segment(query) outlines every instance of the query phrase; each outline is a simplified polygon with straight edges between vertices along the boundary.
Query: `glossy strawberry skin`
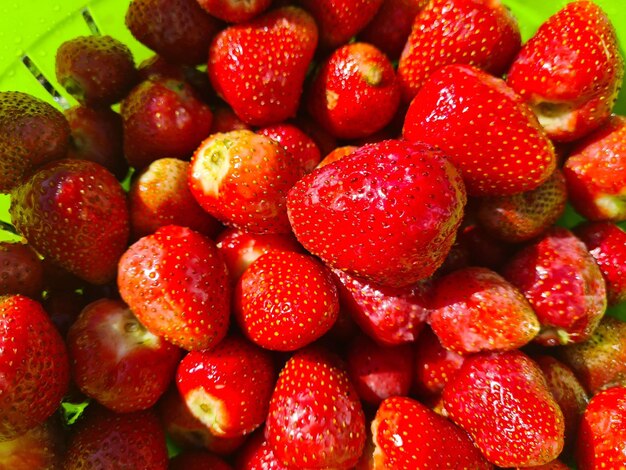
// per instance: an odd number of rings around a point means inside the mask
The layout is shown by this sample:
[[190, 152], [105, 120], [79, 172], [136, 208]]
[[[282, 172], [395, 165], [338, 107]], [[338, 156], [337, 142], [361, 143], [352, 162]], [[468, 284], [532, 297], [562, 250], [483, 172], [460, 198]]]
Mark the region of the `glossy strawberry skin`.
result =
[[260, 14], [271, 5], [272, 0], [257, 0], [242, 2], [235, 0], [229, 0], [225, 1], [219, 0], [197, 0], [200, 6], [211, 15], [224, 21], [231, 23], [239, 23], [249, 21]]
[[160, 228], [153, 234], [141, 239], [129, 247], [120, 260], [118, 274], [118, 284], [120, 295], [140, 321], [153, 333], [184, 349], [191, 350], [201, 350], [214, 346], [224, 338], [229, 324], [230, 296], [227, 269], [213, 241], [202, 235], [187, 228], [171, 225]]
[[614, 29], [609, 19], [599, 6], [590, 1], [581, 1], [568, 4], [542, 24], [536, 33], [525, 44], [508, 71], [507, 82], [514, 89], [532, 106], [549, 136], [556, 141], [572, 141], [581, 137], [599, 126], [608, 119], [621, 84], [624, 72], [624, 64], [618, 47]]
[[495, 76], [501, 76], [508, 68], [521, 46], [521, 38], [517, 21], [508, 8], [499, 1], [478, 0], [436, 0], [429, 3], [416, 17], [413, 23], [411, 33], [403, 50], [398, 67], [398, 73], [404, 101], [409, 103], [432, 73], [444, 65], [453, 64], [467, 64], [477, 67]]
[[269, 12], [241, 25], [233, 25], [220, 32], [213, 41], [209, 52], [208, 73], [214, 88], [244, 122], [260, 126], [277, 123], [294, 116], [298, 107], [304, 79], [317, 44], [318, 36], [317, 27], [312, 17], [302, 9], [295, 7], [284, 7]]
[[543, 329], [535, 340], [544, 345], [567, 344], [573, 342], [582, 342], [589, 338], [605, 312], [607, 304], [605, 282], [598, 266], [582, 242], [567, 229], [555, 226], [542, 237], [524, 248], [511, 258], [503, 270], [504, 277], [522, 291], [532, 306]]
[[306, 134], [295, 125], [288, 123], [283, 123], [265, 127], [258, 130], [257, 133], [264, 135], [280, 143], [293, 158], [298, 161], [302, 175], [311, 172], [319, 163], [321, 159], [320, 151], [313, 139]]
[[465, 191], [458, 173], [441, 152], [425, 144], [390, 140], [365, 146], [348, 156], [316, 170], [300, 179], [289, 192], [287, 199], [288, 214], [294, 234], [305, 248], [331, 266], [380, 284], [398, 287], [406, 286], [431, 275], [442, 262], [453, 243], [466, 200]]
[[241, 470], [288, 470], [291, 468], [279, 461], [274, 454], [262, 431], [252, 435], [238, 454], [236, 460], [236, 469]]
[[69, 362], [65, 345], [56, 329], [39, 303], [21, 295], [0, 296], [0, 375], [3, 379], [0, 385], [0, 441], [11, 440], [41, 424], [55, 412], [68, 388], [69, 380]]
[[13, 223], [28, 240], [35, 250], [49, 260], [92, 284], [104, 284], [114, 279], [118, 260], [126, 248], [129, 232], [129, 217], [125, 194], [117, 179], [105, 168], [94, 162], [65, 159], [53, 162], [41, 168], [22, 184], [13, 190], [10, 211]]
[[440, 147], [448, 155], [463, 177], [468, 194], [474, 196], [502, 196], [535, 189], [550, 176], [556, 167], [556, 160], [553, 146], [541, 128], [530, 108], [505, 82], [470, 65], [445, 65], [431, 75], [414, 98], [407, 112], [403, 130], [403, 137], [410, 141], [420, 141]]
[[36, 299], [41, 295], [44, 284], [44, 267], [36, 252], [27, 243], [2, 241], [0, 244], [0, 295], [15, 294], [21, 294], [31, 298]]
[[559, 456], [564, 444], [564, 428], [562, 412], [552, 397], [540, 368], [526, 355], [518, 351], [480, 353], [467, 358], [453, 379], [445, 387], [443, 393], [444, 407], [453, 421], [467, 431], [483, 454], [491, 462], [502, 467], [541, 465], [549, 462]]

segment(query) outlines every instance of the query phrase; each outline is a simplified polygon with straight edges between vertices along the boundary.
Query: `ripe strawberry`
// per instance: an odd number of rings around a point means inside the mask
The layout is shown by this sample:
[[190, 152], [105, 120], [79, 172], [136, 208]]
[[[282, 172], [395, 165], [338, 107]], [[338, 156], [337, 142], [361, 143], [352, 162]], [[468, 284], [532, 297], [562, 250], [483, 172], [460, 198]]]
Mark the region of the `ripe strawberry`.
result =
[[563, 169], [572, 206], [582, 215], [589, 220], [602, 220], [621, 221], [626, 220], [626, 117], [613, 115], [606, 124], [579, 141], [571, 151]]
[[296, 7], [284, 7], [269, 12], [241, 25], [229, 26], [218, 34], [212, 44], [209, 52], [208, 73], [214, 88], [245, 123], [261, 126], [279, 122], [295, 115], [299, 102], [305, 76], [317, 44], [318, 34], [317, 27], [312, 17], [303, 10]]
[[280, 143], [291, 157], [297, 161], [302, 175], [310, 172], [319, 164], [321, 157], [320, 151], [315, 141], [296, 126], [288, 123], [283, 123], [262, 128], [257, 131], [258, 134], [264, 135]]
[[374, 144], [366, 145], [347, 157], [316, 170], [300, 179], [289, 192], [287, 199], [287, 209], [293, 232], [304, 247], [331, 266], [380, 284], [391, 286], [406, 286], [431, 275], [442, 262], [453, 243], [466, 200], [463, 184], [458, 173], [442, 152], [425, 144], [390, 140]]
[[242, 121], [234, 112], [230, 106], [222, 102], [221, 102], [214, 107], [213, 116], [213, 121], [210, 134], [221, 133], [225, 133], [236, 130], [252, 130], [250, 126]]
[[267, 440], [265, 439], [264, 432], [260, 431], [252, 435], [238, 454], [236, 460], [236, 466], [237, 470], [288, 470], [294, 467], [289, 467], [278, 460], [274, 454]]
[[619, 469], [626, 468], [626, 387], [619, 386], [600, 392], [592, 398], [583, 416], [577, 443], [576, 461], [580, 470], [589, 470], [603, 468]]
[[149, 409], [167, 389], [174, 376], [181, 355], [179, 349], [146, 330], [124, 303], [118, 300], [101, 299], [86, 306], [70, 329], [67, 338], [67, 343], [72, 369], [72, 377], [81, 392], [113, 411], [120, 413]]
[[389, 398], [382, 402], [377, 411], [371, 426], [375, 448], [373, 455], [375, 469], [418, 470], [436, 468], [477, 469], [491, 469], [492, 467], [484, 458], [465, 432], [443, 417], [438, 415], [419, 402], [410, 398], [397, 396]]
[[227, 225], [254, 233], [290, 233], [290, 229], [286, 208], [286, 194], [302, 174], [298, 164], [279, 143], [268, 137], [256, 134], [245, 129], [222, 134], [213, 134], [201, 144], [192, 158], [189, 170], [189, 185], [192, 193], [202, 208]]
[[204, 450], [193, 450], [191, 451], [184, 451], [172, 458], [169, 463], [168, 470], [233, 470], [233, 468], [221, 458]]
[[320, 41], [320, 46], [325, 49], [334, 49], [344, 44], [366, 26], [375, 15], [384, 0], [298, 0], [298, 3], [311, 13], [319, 27]]
[[243, 2], [238, 0], [197, 0], [198, 4], [207, 12], [211, 15], [224, 21], [231, 23], [239, 23], [248, 21], [257, 16], [271, 6], [272, 0], [248, 0]]
[[192, 351], [183, 358], [178, 368], [176, 382], [181, 395], [191, 413], [203, 423], [214, 436], [232, 438], [248, 434], [260, 426], [266, 419], [271, 395], [275, 384], [276, 376], [273, 359], [270, 353], [241, 338], [232, 336], [226, 338], [210, 351]]
[[[480, 225], [469, 221], [474, 217], [467, 217], [458, 233], [457, 241], [460, 246], [461, 263], [465, 262], [467, 266], [481, 266], [498, 271], [509, 259], [517, 250], [516, 246], [494, 237], [491, 233]], [[462, 258], [467, 255], [465, 261]]]
[[222, 227], [216, 219], [201, 208], [191, 193], [188, 184], [189, 163], [184, 161], [172, 158], [163, 158], [154, 161], [133, 180], [128, 194], [131, 228], [132, 236], [136, 239], [153, 233], [160, 227], [167, 225], [177, 225], [184, 226], [210, 237], [214, 237]]
[[155, 414], [149, 410], [131, 413], [117, 414], [92, 404], [82, 418], [73, 428], [64, 461], [63, 470], [75, 470], [119, 468], [154, 470], [166, 470], [168, 466], [167, 449], [164, 433]]
[[558, 12], [543, 23], [534, 35], [525, 44], [508, 71], [506, 82], [530, 104], [549, 137], [557, 141], [572, 141], [595, 129], [608, 119], [617, 96], [624, 72], [624, 64], [620, 54], [614, 29], [609, 19], [599, 6], [590, 1], [570, 2]]
[[65, 433], [58, 420], [51, 418], [46, 422], [11, 440], [0, 442], [0, 469], [7, 470], [52, 470], [62, 468], [61, 463]]
[[398, 75], [402, 90], [403, 100], [408, 103], [417, 93], [429, 77], [440, 67], [450, 64], [468, 64], [481, 69], [495, 76], [500, 76], [507, 70], [521, 46], [521, 38], [517, 20], [506, 6], [501, 1], [479, 0], [434, 0], [427, 5], [415, 18], [410, 35], [400, 58], [398, 69]]
[[359, 147], [352, 145], [337, 147], [325, 156], [322, 160], [316, 167], [320, 168], [336, 161], [344, 157], [353, 153]]
[[10, 211], [13, 224], [26, 238], [36, 251], [52, 262], [92, 284], [104, 284], [114, 279], [118, 261], [126, 247], [129, 230], [129, 218], [125, 194], [117, 179], [105, 168], [96, 163], [83, 160], [64, 159], [52, 162], [41, 168], [12, 191]]
[[202, 235], [187, 228], [170, 225], [161, 228], [154, 233], [141, 239], [129, 247], [120, 260], [118, 271], [118, 284], [120, 295], [140, 321], [151, 332], [182, 348], [189, 350], [200, 350], [212, 347], [224, 338], [228, 329], [230, 294], [227, 269], [214, 242]]
[[441, 68], [431, 75], [418, 92], [407, 112], [403, 132], [405, 138], [410, 141], [420, 141], [440, 147], [448, 155], [463, 177], [469, 196], [502, 196], [534, 189], [549, 178], [557, 165], [553, 146], [541, 128], [528, 105], [503, 81], [471, 66], [461, 65], [449, 65]]
[[587, 222], [574, 228], [574, 232], [584, 243], [598, 265], [606, 283], [608, 305], [613, 306], [626, 301], [626, 232], [618, 226], [610, 222]]
[[567, 200], [567, 193], [564, 176], [560, 170], [556, 169], [552, 175], [543, 183], [535, 189], [507, 196], [484, 198], [479, 201], [476, 216], [481, 225], [492, 235], [509, 242], [515, 243], [529, 240], [540, 235], [554, 225], [564, 212]]
[[197, 65], [205, 61], [207, 57], [207, 52], [212, 39], [221, 27], [221, 23], [203, 10], [196, 0], [132, 0], [127, 10], [125, 19], [126, 25], [132, 34], [137, 40], [156, 52], [170, 62], [192, 65]]
[[197, 147], [209, 134], [211, 128], [212, 116], [209, 106], [201, 102], [191, 86], [182, 81], [168, 78], [152, 78], [137, 85], [122, 102], [121, 113], [124, 125], [124, 153], [130, 165], [140, 170], [159, 158], [173, 158], [188, 159]]
[[0, 95], [0, 127], [3, 131], [0, 135], [0, 192], [4, 193], [10, 191], [35, 169], [48, 162], [62, 158], [66, 155], [69, 143], [70, 129], [68, 124], [62, 113], [49, 104], [25, 93], [10, 91], [2, 91]]
[[339, 304], [337, 291], [329, 270], [317, 260], [309, 255], [286, 251], [270, 251], [256, 260], [242, 275], [235, 290], [234, 299], [234, 312], [242, 330], [251, 341], [265, 348], [280, 351], [294, 351], [318, 339], [331, 328], [338, 316]]
[[525, 247], [512, 257], [503, 270], [504, 277], [522, 291], [535, 311], [541, 325], [541, 331], [535, 340], [541, 344], [551, 346], [585, 341], [589, 338], [604, 314], [607, 306], [605, 283], [599, 268], [582, 241], [577, 238], [567, 229], [555, 226], [536, 242]]
[[445, 387], [443, 393], [444, 406], [452, 420], [468, 432], [485, 457], [493, 464], [504, 467], [542, 465], [556, 458], [561, 452], [564, 442], [564, 426], [562, 413], [550, 392], [540, 368], [529, 357], [518, 351], [480, 353], [467, 358], [455, 376]]
[[44, 269], [41, 261], [31, 246], [25, 243], [17, 242], [0, 242], [0, 295], [15, 294], [21, 294], [36, 299], [42, 294], [43, 288]]
[[335, 356], [319, 348], [309, 347], [297, 351], [286, 363], [280, 374], [271, 399], [265, 434], [272, 451], [278, 460], [290, 467], [303, 468], [323, 468], [346, 469], [352, 468], [357, 462], [363, 450], [366, 436], [364, 415], [357, 395], [344, 369]]
[[21, 295], [0, 296], [0, 378], [0, 441], [11, 440], [43, 423], [58, 407], [68, 387], [69, 379], [69, 363], [64, 342], [39, 303]]

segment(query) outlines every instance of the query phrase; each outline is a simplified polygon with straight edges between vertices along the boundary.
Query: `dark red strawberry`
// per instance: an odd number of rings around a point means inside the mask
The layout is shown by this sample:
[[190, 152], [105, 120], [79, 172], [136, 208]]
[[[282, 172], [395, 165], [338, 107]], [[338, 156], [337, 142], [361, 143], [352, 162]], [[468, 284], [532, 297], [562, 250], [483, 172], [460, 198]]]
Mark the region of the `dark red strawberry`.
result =
[[184, 451], [172, 458], [169, 463], [168, 470], [232, 470], [233, 468], [221, 458], [204, 450], [192, 450], [190, 451]]
[[297, 161], [301, 170], [301, 174], [305, 174], [311, 172], [319, 163], [321, 159], [320, 151], [315, 141], [296, 126], [288, 123], [283, 123], [262, 128], [257, 131], [259, 134], [264, 135], [280, 143], [291, 156], [291, 157]]
[[472, 66], [460, 65], [449, 65], [440, 68], [429, 77], [415, 97], [406, 115], [403, 134], [408, 141], [421, 141], [441, 148], [459, 170], [466, 185], [468, 194], [474, 196], [502, 196], [534, 189], [550, 177], [556, 166], [556, 159], [553, 146], [541, 128], [529, 106], [503, 81]]
[[495, 76], [500, 76], [507, 70], [521, 46], [521, 38], [517, 20], [506, 6], [501, 1], [481, 0], [432, 0], [415, 18], [410, 35], [402, 53], [398, 67], [398, 74], [404, 101], [409, 103], [429, 77], [440, 67], [450, 64], [468, 64], [481, 69]]
[[200, 350], [212, 347], [224, 338], [228, 329], [230, 309], [230, 293], [227, 269], [215, 243], [206, 237], [187, 228], [171, 225], [160, 228], [155, 233], [141, 239], [129, 247], [120, 260], [118, 274], [119, 291], [122, 298], [148, 330], [174, 344], [188, 350]]
[[460, 260], [470, 266], [481, 266], [498, 271], [509, 259], [517, 250], [516, 246], [494, 237], [489, 231], [480, 225], [470, 222], [471, 216], [466, 218], [457, 237], [457, 242], [460, 246], [456, 248], [462, 251], [458, 254], [463, 258], [464, 256], [463, 251], [467, 255], [466, 261]]
[[243, 24], [230, 26], [218, 34], [212, 44], [209, 52], [208, 73], [214, 88], [244, 122], [261, 126], [280, 122], [295, 115], [299, 102], [305, 76], [317, 45], [318, 33], [316, 24], [312, 17], [302, 9], [295, 7], [284, 7], [269, 12]]
[[270, 447], [276, 458], [288, 467], [350, 469], [356, 464], [363, 450], [365, 442], [365, 420], [361, 404], [347, 374], [336, 357], [319, 348], [309, 347], [297, 351], [287, 362], [281, 372], [271, 399], [265, 434]]
[[445, 409], [453, 421], [468, 432], [485, 457], [493, 464], [503, 467], [542, 465], [551, 461], [559, 455], [564, 445], [564, 431], [563, 414], [551, 394], [540, 368], [526, 355], [518, 351], [481, 353], [468, 357], [454, 377], [444, 388], [443, 395]]
[[256, 260], [242, 275], [237, 285], [234, 296], [234, 311], [240, 327], [249, 339], [264, 348], [280, 351], [293, 351], [313, 342], [329, 331], [337, 318], [339, 310], [338, 294], [330, 271], [321, 263], [310, 255], [286, 251], [270, 251]]
[[53, 291], [47, 291], [43, 300], [42, 305], [53, 323], [63, 338], [66, 338], [67, 334], [71, 325], [75, 322], [83, 308], [89, 303], [88, 297], [79, 291], [73, 290], [55, 290]]
[[306, 99], [307, 110], [319, 124], [335, 137], [348, 139], [365, 137], [384, 128], [394, 116], [398, 108], [400, 97], [400, 90], [392, 63], [388, 57], [374, 46], [366, 43], [351, 43], [335, 50], [322, 64], [313, 80]]
[[423, 470], [435, 468], [480, 469], [489, 469], [493, 468], [484, 458], [465, 432], [446, 419], [438, 415], [419, 402], [407, 397], [391, 397], [382, 402], [371, 425], [374, 445], [373, 461], [375, 469], [406, 469]]
[[46, 422], [11, 440], [0, 442], [0, 468], [4, 470], [11, 470], [60, 469], [64, 447], [65, 431], [61, 426], [59, 420], [52, 418]]
[[271, 5], [272, 0], [249, 0], [245, 1], [233, 0], [197, 0], [200, 6], [211, 15], [224, 21], [231, 23], [239, 23], [248, 21], [260, 14]]
[[181, 395], [191, 413], [207, 427], [210, 433], [218, 437], [235, 438], [252, 432], [264, 422], [267, 416], [270, 398], [275, 385], [276, 375], [273, 359], [270, 353], [241, 338], [232, 336], [226, 338], [211, 350], [193, 351], [185, 356], [178, 367], [176, 382]]
[[225, 133], [236, 130], [245, 130], [243, 129], [251, 130], [251, 126], [243, 122], [234, 112], [230, 106], [222, 102], [221, 102], [214, 108], [213, 115], [213, 121], [211, 130], [211, 134], [220, 133]]
[[466, 200], [463, 184], [458, 173], [443, 153], [425, 144], [390, 140], [364, 146], [352, 154], [312, 172], [297, 182], [289, 192], [287, 200], [288, 215], [295, 235], [303, 246], [331, 266], [380, 284], [392, 286], [406, 286], [431, 275], [443, 261], [453, 243]]
[[55, 412], [68, 388], [69, 380], [69, 363], [66, 349], [63, 340], [39, 303], [21, 295], [0, 296], [0, 378], [0, 442], [13, 439], [42, 424]]
[[26, 238], [36, 251], [52, 262], [91, 283], [106, 284], [114, 279], [118, 261], [126, 247], [129, 233], [129, 217], [125, 194], [120, 184], [113, 174], [97, 163], [81, 160], [64, 159], [50, 163], [40, 169], [12, 191], [10, 213], [14, 225]]
[[0, 243], [0, 295], [15, 294], [21, 294], [36, 299], [38, 299], [42, 293], [44, 285], [44, 268], [40, 259], [37, 254], [30, 245], [20, 242], [12, 242], [4, 241]]
[[299, 164], [279, 143], [268, 137], [254, 133], [248, 130], [240, 130], [221, 134], [213, 134], [201, 144], [192, 158], [189, 170], [189, 185], [192, 193], [202, 208], [227, 225], [254, 233], [290, 233], [290, 228], [286, 207], [286, 194], [302, 174]]
[[504, 277], [522, 291], [532, 306], [541, 325], [541, 331], [535, 340], [544, 345], [554, 345], [585, 341], [593, 332], [605, 312], [607, 305], [605, 283], [599, 268], [595, 261], [582, 242], [567, 229], [560, 227], [554, 227], [538, 240], [522, 249], [511, 258], [503, 270]]
[[556, 141], [571, 141], [581, 137], [599, 126], [608, 119], [617, 96], [624, 72], [624, 64], [619, 49], [614, 29], [609, 18], [598, 5], [590, 1], [570, 2], [542, 24], [535, 34], [525, 44], [508, 71], [507, 82], [515, 90], [531, 105], [548, 135]]

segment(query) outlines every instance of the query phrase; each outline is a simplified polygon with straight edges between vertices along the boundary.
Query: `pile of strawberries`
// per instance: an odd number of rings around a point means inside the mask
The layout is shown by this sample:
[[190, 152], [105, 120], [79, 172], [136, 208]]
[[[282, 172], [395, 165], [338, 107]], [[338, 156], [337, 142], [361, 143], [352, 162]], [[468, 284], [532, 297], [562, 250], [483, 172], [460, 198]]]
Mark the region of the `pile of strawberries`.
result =
[[[57, 51], [57, 80], [80, 104], [63, 112], [21, 91], [0, 91], [0, 191], [11, 195], [11, 225], [24, 242], [0, 244], [0, 468], [20, 469], [439, 469], [541, 468], [626, 469], [626, 323], [609, 313], [626, 301], [626, 185], [626, 117], [611, 114], [625, 70], [610, 18], [591, 1], [572, 2], [546, 21], [524, 45], [513, 14], [497, 0], [249, 0], [132, 0], [125, 19], [132, 34], [157, 54], [137, 67], [127, 46], [106, 35], [67, 40]], [[560, 225], [567, 204], [586, 220], [572, 228]], [[68, 413], [79, 405], [87, 409], [79, 416]]]

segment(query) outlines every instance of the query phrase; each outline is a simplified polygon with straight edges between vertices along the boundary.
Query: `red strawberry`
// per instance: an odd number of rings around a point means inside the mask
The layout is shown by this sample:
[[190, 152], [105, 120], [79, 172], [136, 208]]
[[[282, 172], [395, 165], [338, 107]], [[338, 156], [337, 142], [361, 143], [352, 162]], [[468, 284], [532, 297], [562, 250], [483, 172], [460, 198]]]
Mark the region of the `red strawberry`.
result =
[[471, 66], [461, 65], [448, 65], [439, 69], [429, 77], [415, 97], [407, 112], [403, 132], [408, 141], [421, 141], [439, 147], [448, 154], [452, 162], [461, 172], [469, 195], [476, 196], [502, 196], [534, 189], [549, 178], [557, 165], [553, 146], [540, 127], [532, 111], [512, 89], [501, 80]]
[[56, 264], [90, 283], [104, 284], [114, 279], [118, 260], [126, 248], [129, 230], [129, 218], [125, 194], [118, 181], [108, 170], [94, 162], [66, 159], [53, 162], [41, 168], [27, 180], [13, 190], [10, 211], [13, 223], [26, 238], [36, 251]]
[[0, 295], [15, 294], [21, 294], [36, 299], [42, 294], [44, 282], [44, 267], [36, 253], [29, 244], [18, 242], [0, 242]]
[[243, 24], [228, 27], [218, 34], [212, 44], [209, 53], [208, 74], [215, 89], [233, 109], [238, 116], [246, 123], [261, 126], [279, 122], [295, 115], [299, 102], [305, 76], [317, 44], [318, 34], [317, 27], [312, 17], [302, 9], [295, 7], [284, 7], [272, 11]]
[[317, 260], [309, 255], [286, 251], [270, 251], [256, 260], [242, 275], [235, 290], [235, 314], [241, 328], [248, 338], [264, 348], [280, 351], [294, 351], [318, 339], [331, 328], [338, 316], [339, 306], [337, 291], [329, 270]]
[[517, 21], [508, 8], [501, 1], [479, 0], [433, 0], [415, 18], [410, 35], [402, 53], [398, 67], [398, 74], [405, 103], [411, 101], [429, 77], [440, 67], [450, 64], [468, 64], [481, 69], [495, 76], [501, 76], [508, 68], [521, 46], [521, 38]]
[[398, 108], [400, 97], [400, 90], [391, 61], [378, 49], [368, 43], [351, 43], [335, 50], [322, 64], [313, 80], [306, 100], [307, 108], [310, 114], [318, 123], [335, 137], [347, 139], [365, 137], [384, 128], [394, 116]]
[[319, 164], [321, 158], [320, 151], [315, 141], [296, 126], [292, 124], [283, 123], [262, 128], [258, 130], [258, 134], [264, 135], [280, 143], [291, 157], [297, 161], [303, 175], [310, 172]]
[[602, 220], [621, 221], [626, 220], [626, 117], [613, 115], [606, 124], [590, 134], [575, 145], [565, 163], [563, 170], [566, 180], [572, 206], [582, 215], [589, 220]]
[[510, 259], [503, 271], [504, 277], [522, 291], [534, 309], [541, 326], [541, 331], [535, 340], [542, 344], [549, 345], [567, 344], [573, 342], [582, 342], [589, 338], [604, 314], [607, 306], [605, 283], [599, 268], [582, 241], [577, 238], [568, 230], [560, 227], [554, 227], [534, 243], [525, 247]]
[[576, 461], [580, 470], [588, 470], [604, 468], [617, 469], [626, 468], [626, 387], [620, 386], [600, 392], [592, 398], [583, 416], [577, 443]]
[[271, 399], [265, 434], [274, 455], [289, 467], [304, 468], [323, 468], [346, 469], [352, 468], [358, 461], [365, 445], [365, 420], [359, 399], [345, 371], [336, 357], [318, 348], [311, 347], [299, 350], [287, 362], [281, 372]]
[[197, 0], [200, 6], [211, 15], [224, 21], [231, 23], [239, 23], [248, 21], [257, 16], [265, 10], [271, 5], [272, 0], [248, 0], [243, 2], [238, 0]]
[[67, 342], [71, 363], [74, 382], [85, 395], [96, 400], [107, 408], [120, 413], [143, 410], [151, 407], [167, 389], [174, 376], [181, 355], [179, 349], [147, 331], [123, 302], [109, 299], [101, 299], [86, 306], [69, 330]]
[[247, 130], [240, 130], [221, 134], [214, 134], [202, 143], [193, 156], [189, 170], [189, 185], [192, 193], [202, 208], [229, 226], [256, 233], [290, 233], [290, 229], [286, 208], [286, 194], [302, 174], [299, 165], [279, 143], [265, 136], [259, 135]]
[[436, 468], [475, 469], [489, 469], [493, 468], [484, 458], [465, 432], [446, 419], [438, 415], [419, 402], [407, 397], [391, 397], [382, 402], [371, 425], [375, 449], [373, 455], [374, 469], [418, 470]]
[[4, 470], [23, 470], [48, 469], [52, 470], [62, 468], [61, 463], [65, 433], [58, 420], [52, 418], [47, 421], [12, 440], [0, 442], [0, 468]]
[[532, 38], [527, 41], [511, 66], [506, 81], [531, 105], [543, 127], [551, 138], [558, 141], [572, 141], [595, 129], [608, 119], [617, 96], [624, 72], [624, 64], [620, 54], [614, 29], [609, 19], [599, 6], [590, 1], [570, 2], [554, 15], [544, 22]]
[[68, 470], [75, 470], [121, 468], [135, 469], [166, 470], [168, 466], [167, 450], [165, 436], [157, 418], [151, 411], [117, 414], [105, 409], [92, 405], [78, 423], [72, 428], [72, 434], [65, 457], [63, 469]]
[[0, 296], [0, 378], [0, 441], [11, 440], [41, 424], [56, 411], [68, 387], [69, 379], [69, 363], [64, 342], [39, 303], [21, 295]]
[[297, 182], [289, 192], [287, 200], [288, 215], [295, 235], [303, 246], [331, 266], [380, 284], [392, 286], [406, 286], [431, 275], [443, 261], [453, 243], [466, 200], [464, 188], [458, 173], [442, 152], [424, 144], [390, 140], [364, 146], [352, 154], [312, 172]]
[[212, 347], [224, 338], [228, 329], [230, 293], [226, 266], [214, 242], [202, 235], [187, 228], [171, 225], [159, 229], [153, 234], [141, 239], [129, 247], [120, 260], [118, 274], [118, 287], [122, 298], [148, 330], [174, 344], [188, 350], [200, 350]]
[[278, 460], [277, 459], [265, 437], [263, 432], [257, 432], [248, 440], [237, 456], [236, 465], [237, 470], [287, 470], [294, 467], [289, 467]]
[[225, 133], [236, 130], [245, 130], [243, 129], [251, 130], [251, 126], [243, 122], [234, 112], [231, 107], [221, 101], [214, 109], [214, 116], [211, 130], [211, 134], [220, 133]]
[[600, 268], [606, 284], [608, 305], [613, 306], [626, 301], [626, 232], [618, 226], [610, 222], [588, 222], [574, 228], [574, 233], [582, 240]]
[[558, 456], [563, 448], [564, 428], [562, 412], [552, 397], [540, 368], [529, 357], [518, 351], [480, 353], [467, 358], [455, 376], [446, 386], [443, 392], [444, 406], [452, 420], [468, 432], [485, 457], [493, 464], [505, 467], [540, 465], [550, 462]]
[[232, 470], [233, 468], [226, 461], [215, 455], [203, 450], [194, 450], [190, 451], [184, 451], [172, 458], [169, 463], [168, 470]]
[[373, 18], [384, 0], [298, 0], [298, 3], [311, 12], [320, 29], [320, 46], [326, 49], [333, 49], [345, 43], [367, 25], [369, 21]]
[[[495, 237], [487, 230], [480, 225], [469, 222], [471, 216], [464, 221], [470, 225], [462, 224], [462, 228], [459, 232], [457, 239], [459, 245], [461, 261], [466, 263], [465, 266], [482, 266], [496, 271], [500, 269], [517, 250], [515, 246]], [[466, 254], [466, 261], [462, 261]]]
[[345, 146], [337, 147], [324, 157], [318, 165], [318, 169], [351, 154], [359, 147], [352, 145]]
[[265, 421], [276, 377], [273, 359], [270, 353], [238, 337], [227, 337], [213, 349], [202, 351], [192, 351], [183, 358], [178, 368], [176, 382], [181, 395], [191, 413], [203, 423], [213, 435], [229, 438], [245, 435], [256, 429]]

